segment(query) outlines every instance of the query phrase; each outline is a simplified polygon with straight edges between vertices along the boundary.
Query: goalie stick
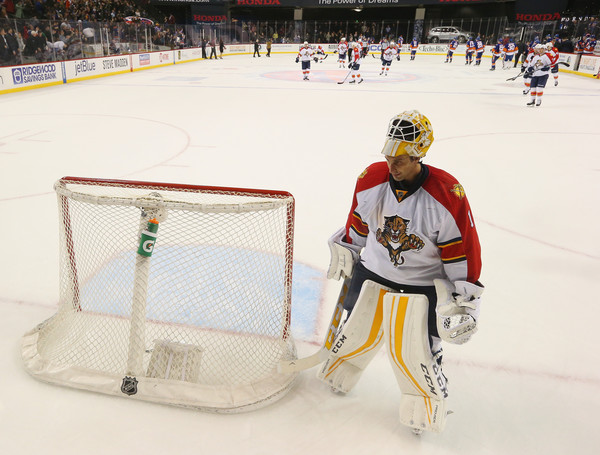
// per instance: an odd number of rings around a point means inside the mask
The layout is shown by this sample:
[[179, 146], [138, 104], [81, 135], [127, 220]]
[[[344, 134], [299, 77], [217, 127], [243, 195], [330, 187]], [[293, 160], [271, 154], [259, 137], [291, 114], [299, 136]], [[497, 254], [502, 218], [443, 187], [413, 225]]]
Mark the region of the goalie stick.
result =
[[313, 354], [307, 357], [291, 360], [283, 360], [278, 363], [278, 373], [287, 374], [311, 368], [325, 361], [327, 358], [341, 324], [341, 319], [343, 312], [343, 304], [348, 291], [351, 279], [345, 278], [336, 303], [330, 323], [329, 323], [327, 335], [321, 348]]

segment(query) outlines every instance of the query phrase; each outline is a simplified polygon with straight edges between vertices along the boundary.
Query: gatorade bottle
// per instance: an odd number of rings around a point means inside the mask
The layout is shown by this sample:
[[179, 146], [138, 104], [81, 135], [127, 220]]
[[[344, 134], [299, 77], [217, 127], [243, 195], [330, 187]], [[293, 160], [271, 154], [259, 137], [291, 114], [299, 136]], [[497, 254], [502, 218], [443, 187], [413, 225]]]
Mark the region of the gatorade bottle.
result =
[[146, 229], [142, 231], [138, 248], [137, 253], [142, 256], [149, 257], [152, 255], [157, 236], [158, 226], [159, 228], [159, 222], [153, 218], [148, 221]]

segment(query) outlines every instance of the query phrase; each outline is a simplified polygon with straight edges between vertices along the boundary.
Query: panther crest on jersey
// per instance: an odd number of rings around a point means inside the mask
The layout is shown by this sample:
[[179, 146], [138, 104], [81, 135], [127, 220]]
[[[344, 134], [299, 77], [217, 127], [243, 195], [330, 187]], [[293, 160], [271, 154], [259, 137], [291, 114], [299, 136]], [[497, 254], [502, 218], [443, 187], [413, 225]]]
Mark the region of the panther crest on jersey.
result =
[[410, 221], [397, 216], [385, 217], [384, 228], [378, 228], [376, 234], [377, 241], [387, 249], [391, 262], [397, 267], [403, 264], [405, 260], [401, 253], [412, 250], [420, 251], [424, 246], [424, 241], [414, 234], [407, 234], [407, 228]]
[[459, 184], [455, 184], [450, 190], [451, 194], [452, 193], [460, 199], [463, 199], [465, 196], [465, 192], [463, 187]]

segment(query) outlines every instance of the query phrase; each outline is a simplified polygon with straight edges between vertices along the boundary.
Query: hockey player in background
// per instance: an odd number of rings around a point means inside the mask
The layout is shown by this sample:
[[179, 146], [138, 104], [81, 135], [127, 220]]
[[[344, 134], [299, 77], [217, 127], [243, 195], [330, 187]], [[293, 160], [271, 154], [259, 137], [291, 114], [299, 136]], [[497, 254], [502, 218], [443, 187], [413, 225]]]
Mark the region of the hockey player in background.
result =
[[472, 63], [473, 59], [473, 55], [475, 52], [476, 48], [475, 41], [471, 38], [473, 37], [469, 37], [466, 43], [466, 55], [465, 53], [466, 60], [465, 64], [468, 65]]
[[361, 38], [359, 39], [359, 43], [361, 47], [361, 58], [365, 58], [368, 54], [369, 46], [370, 43], [368, 39], [361, 35]]
[[348, 43], [346, 42], [346, 38], [342, 37], [339, 44], [338, 45], [338, 62], [339, 68], [345, 68], [346, 58], [348, 51]]
[[309, 43], [305, 41], [303, 45], [301, 46], [298, 54], [296, 58], [296, 63], [301, 62], [302, 66], [303, 80], [309, 80], [311, 61], [314, 57], [313, 58], [314, 52]]
[[485, 46], [480, 36], [477, 36], [476, 40], [475, 41], [475, 65], [478, 66], [481, 64], [481, 60], [484, 52], [485, 50]]
[[494, 71], [496, 68], [496, 62], [500, 59], [502, 59], [503, 49], [502, 39], [498, 39], [497, 43], [496, 44], [492, 50], [492, 59], [490, 71]]
[[549, 41], [546, 45], [546, 52], [551, 62], [551, 69], [550, 71], [553, 77], [554, 81], [554, 86], [558, 86], [558, 76], [559, 70], [558, 68], [559, 52], [552, 41]]
[[380, 74], [387, 76], [392, 62], [395, 57], [399, 61], [399, 55], [396, 46], [396, 44], [392, 41], [386, 49], [383, 54], [382, 59], [382, 68]]
[[508, 69], [512, 67], [513, 59], [517, 51], [517, 48], [512, 38], [509, 38], [508, 42], [505, 44], [504, 49], [503, 69]]
[[418, 37], [413, 37], [413, 38], [410, 44], [410, 61], [415, 60], [416, 54], [418, 50], [419, 42], [417, 38]]
[[524, 74], [523, 77], [524, 85], [525, 87], [523, 91], [523, 95], [527, 95], [530, 91], [530, 84], [531, 78], [525, 72], [534, 55], [534, 49], [535, 45], [540, 44], [538, 43], [532, 46], [528, 46], [528, 51], [521, 68], [521, 72]]
[[326, 57], [327, 59], [327, 55], [324, 49], [321, 44], [317, 44], [314, 50], [314, 54], [316, 58], [315, 62], [317, 60], [320, 64]]
[[528, 62], [523, 77], [530, 80], [530, 101], [526, 104], [529, 106], [540, 106], [542, 101], [543, 91], [549, 77], [551, 66], [551, 62], [550, 58], [546, 53], [546, 46], [538, 43], [534, 48], [533, 54], [531, 58]]
[[398, 59], [400, 59], [402, 48], [404, 41], [404, 39], [402, 35], [400, 35], [397, 40], [396, 42], [398, 49]]
[[457, 38], [453, 38], [449, 44], [449, 45], [446, 58], [445, 63], [451, 63], [452, 61], [453, 55], [456, 50], [458, 46], [458, 42]]
[[381, 41], [380, 44], [380, 48], [381, 54], [380, 58], [382, 61], [383, 63], [384, 58], [384, 54], [387, 48], [388, 49], [390, 45], [390, 42], [388, 42], [387, 38], [384, 37]]
[[464, 344], [476, 332], [483, 286], [479, 281], [481, 266], [480, 246], [473, 216], [464, 189], [454, 177], [446, 172], [422, 162], [434, 139], [432, 127], [428, 119], [416, 110], [402, 112], [390, 120], [382, 152], [386, 160], [369, 165], [358, 178], [346, 224], [329, 239], [331, 259], [327, 278], [344, 279], [343, 306], [347, 317], [337, 332], [327, 359], [316, 375], [336, 392], [347, 393], [356, 385], [362, 373], [384, 342], [401, 392], [399, 407], [400, 422], [419, 433], [425, 430], [439, 432], [443, 430], [447, 414], [447, 380], [442, 371], [442, 340], [454, 344]]
[[358, 82], [359, 84], [363, 82], [363, 79], [360, 74], [360, 66], [362, 61], [361, 54], [361, 47], [359, 43], [354, 43], [352, 47], [352, 56], [350, 64], [349, 62], [349, 67], [351, 70], [351, 74], [352, 80], [348, 83], [352, 84]]

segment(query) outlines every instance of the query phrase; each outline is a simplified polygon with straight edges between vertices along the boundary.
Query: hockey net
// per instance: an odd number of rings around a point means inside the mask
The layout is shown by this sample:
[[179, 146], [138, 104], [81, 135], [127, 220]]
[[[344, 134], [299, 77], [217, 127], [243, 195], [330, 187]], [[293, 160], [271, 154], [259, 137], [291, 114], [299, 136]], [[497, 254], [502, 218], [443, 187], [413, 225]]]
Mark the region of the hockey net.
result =
[[292, 385], [296, 375], [277, 373], [279, 360], [296, 358], [295, 346], [289, 330], [290, 323], [294, 198], [285, 192], [66, 177], [55, 183], [59, 209], [60, 253], [60, 298], [57, 313], [24, 336], [22, 353], [26, 368], [34, 377], [48, 382], [104, 393], [219, 412], [237, 412], [261, 407], [283, 396]]

